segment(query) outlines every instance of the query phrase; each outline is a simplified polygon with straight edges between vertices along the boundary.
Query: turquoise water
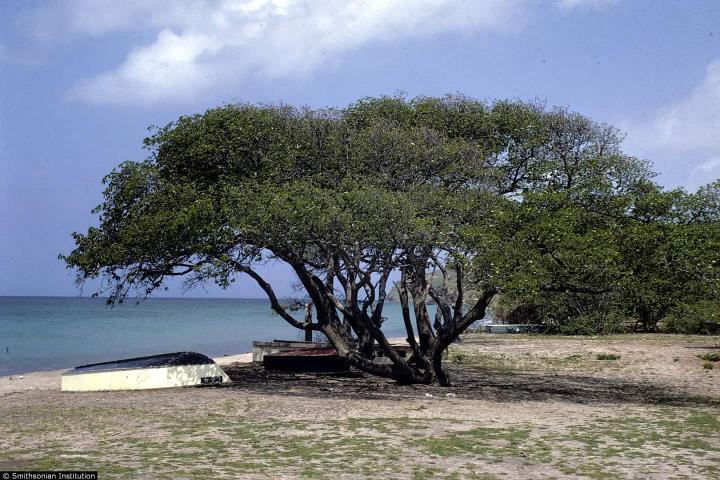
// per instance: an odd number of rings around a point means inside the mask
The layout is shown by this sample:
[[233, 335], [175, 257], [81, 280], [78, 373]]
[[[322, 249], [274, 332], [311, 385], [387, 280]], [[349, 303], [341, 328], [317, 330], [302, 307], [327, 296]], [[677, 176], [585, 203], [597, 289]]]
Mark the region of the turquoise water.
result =
[[[268, 300], [256, 299], [153, 298], [138, 303], [128, 302], [113, 308], [108, 307], [103, 299], [70, 297], [0, 297], [0, 376], [33, 371], [69, 368], [77, 365], [129, 357], [179, 351], [195, 351], [214, 357], [251, 351], [252, 340], [299, 339], [303, 334], [272, 313]], [[383, 328], [388, 336], [405, 336], [399, 304], [390, 302], [385, 308], [387, 319]]]

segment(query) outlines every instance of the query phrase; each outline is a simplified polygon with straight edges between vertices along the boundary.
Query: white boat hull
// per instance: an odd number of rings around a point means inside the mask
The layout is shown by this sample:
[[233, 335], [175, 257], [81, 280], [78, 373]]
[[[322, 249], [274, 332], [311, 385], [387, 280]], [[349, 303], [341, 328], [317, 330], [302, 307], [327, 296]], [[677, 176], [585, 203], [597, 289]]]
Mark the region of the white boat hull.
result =
[[191, 386], [221, 384], [232, 382], [227, 374], [215, 362], [195, 365], [177, 365], [135, 368], [118, 369], [98, 371], [78, 372], [68, 371], [61, 377], [61, 390], [70, 392], [93, 391], [138, 390], [167, 388]]

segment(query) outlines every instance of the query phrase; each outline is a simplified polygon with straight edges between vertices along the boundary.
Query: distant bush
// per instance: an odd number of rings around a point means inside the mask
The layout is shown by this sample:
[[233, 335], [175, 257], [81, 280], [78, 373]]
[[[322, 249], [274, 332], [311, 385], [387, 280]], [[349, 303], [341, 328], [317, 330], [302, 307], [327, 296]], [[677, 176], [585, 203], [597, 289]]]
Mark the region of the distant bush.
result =
[[514, 300], [506, 295], [499, 294], [491, 301], [490, 308], [494, 321], [505, 324], [538, 324], [545, 323], [546, 319], [539, 306]]
[[628, 329], [625, 319], [619, 316], [593, 312], [584, 314], [562, 321], [554, 330], [563, 335], [604, 335], [616, 333], [626, 333]]
[[709, 335], [720, 334], [720, 305], [715, 301], [704, 301], [689, 305], [685, 305], [665, 318], [662, 323], [662, 330], [667, 333], [692, 334], [702, 334]]
[[596, 355], [597, 360], [609, 360], [609, 361], [613, 360], [617, 360], [621, 358], [621, 356], [616, 354], [608, 353], [600, 353]]
[[708, 362], [703, 365], [703, 367], [704, 369], [709, 370], [713, 370], [714, 368], [714, 364], [710, 362]]
[[451, 353], [450, 358], [451, 362], [455, 364], [459, 364], [466, 363], [468, 359], [468, 355], [463, 352], [459, 351], [456, 351]]
[[601, 335], [642, 331], [660, 331], [664, 333], [720, 335], [720, 302], [705, 300], [676, 307], [659, 322], [643, 328], [633, 312], [629, 312], [627, 306], [620, 300], [609, 296], [574, 298], [570, 301], [564, 297], [556, 298], [547, 297], [536, 303], [522, 301], [507, 295], [501, 295], [493, 301], [491, 307], [493, 319], [500, 323], [510, 324], [529, 323], [546, 325], [545, 334], [578, 335]]
[[513, 324], [538, 324], [543, 323], [542, 313], [538, 307], [534, 305], [519, 305], [507, 314], [504, 323]]
[[710, 362], [719, 362], [720, 360], [720, 352], [710, 352], [708, 353], [700, 355], [696, 355], [701, 359]]
[[720, 323], [713, 321], [709, 321], [701, 319], [693, 318], [670, 316], [663, 321], [662, 326], [662, 331], [665, 333], [690, 334], [698, 334], [711, 335], [720, 334]]

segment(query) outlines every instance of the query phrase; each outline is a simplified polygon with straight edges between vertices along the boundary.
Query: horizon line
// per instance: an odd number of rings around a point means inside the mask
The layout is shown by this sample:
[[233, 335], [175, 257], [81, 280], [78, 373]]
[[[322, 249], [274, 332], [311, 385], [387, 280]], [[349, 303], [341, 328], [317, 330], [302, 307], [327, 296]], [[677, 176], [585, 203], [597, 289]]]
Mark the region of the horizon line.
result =
[[[129, 296], [125, 299], [196, 299], [214, 299], [249, 300], [267, 300], [267, 297], [206, 297], [184, 296], [150, 296], [146, 297], [134, 296]], [[102, 296], [69, 295], [0, 295], [0, 298], [79, 298], [92, 299], [96, 298], [101, 299], [106, 299], [110, 297], [106, 296]]]

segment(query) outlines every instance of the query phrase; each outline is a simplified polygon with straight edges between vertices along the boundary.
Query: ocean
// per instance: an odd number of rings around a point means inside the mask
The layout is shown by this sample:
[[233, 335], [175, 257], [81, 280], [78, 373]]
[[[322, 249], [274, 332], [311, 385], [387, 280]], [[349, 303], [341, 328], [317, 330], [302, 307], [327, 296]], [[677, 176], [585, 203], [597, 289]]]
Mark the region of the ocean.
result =
[[[250, 351], [253, 340], [301, 339], [303, 334], [273, 313], [266, 299], [151, 298], [138, 302], [130, 300], [111, 308], [107, 306], [104, 299], [80, 297], [0, 297], [0, 376], [36, 371], [71, 368], [78, 365], [123, 358], [179, 351], [195, 351], [213, 357]], [[388, 337], [405, 337], [399, 302], [389, 302], [383, 311], [387, 317], [383, 329]], [[301, 319], [303, 312], [296, 312], [297, 317]]]

